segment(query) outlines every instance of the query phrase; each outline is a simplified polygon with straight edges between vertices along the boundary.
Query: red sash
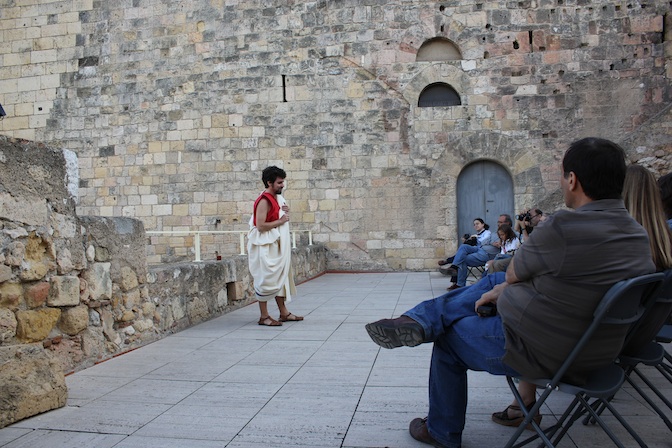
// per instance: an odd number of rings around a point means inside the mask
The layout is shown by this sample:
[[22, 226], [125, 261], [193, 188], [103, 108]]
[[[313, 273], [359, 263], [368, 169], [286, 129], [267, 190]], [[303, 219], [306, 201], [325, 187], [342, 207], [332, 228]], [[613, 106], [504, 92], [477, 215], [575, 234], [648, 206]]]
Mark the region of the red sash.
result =
[[278, 220], [279, 218], [280, 207], [277, 201], [273, 195], [267, 192], [263, 192], [256, 200], [254, 204], [254, 221], [253, 221], [255, 228], [257, 224], [256, 221], [256, 211], [260, 200], [264, 199], [268, 200], [271, 208], [268, 212], [266, 218], [266, 222], [272, 222]]

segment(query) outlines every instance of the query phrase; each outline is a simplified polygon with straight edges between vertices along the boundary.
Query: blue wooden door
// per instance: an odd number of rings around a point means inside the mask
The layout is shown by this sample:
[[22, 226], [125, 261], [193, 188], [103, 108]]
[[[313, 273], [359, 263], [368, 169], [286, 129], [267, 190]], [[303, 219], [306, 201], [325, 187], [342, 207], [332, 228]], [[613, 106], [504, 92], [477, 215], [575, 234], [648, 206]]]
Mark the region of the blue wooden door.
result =
[[466, 233], [473, 234], [473, 219], [480, 217], [491, 227], [491, 232], [497, 228], [497, 219], [500, 214], [510, 214], [513, 218], [514, 212], [513, 181], [510, 175], [506, 169], [498, 163], [490, 161], [478, 161], [465, 167], [458, 177], [456, 190], [457, 196], [458, 238]]

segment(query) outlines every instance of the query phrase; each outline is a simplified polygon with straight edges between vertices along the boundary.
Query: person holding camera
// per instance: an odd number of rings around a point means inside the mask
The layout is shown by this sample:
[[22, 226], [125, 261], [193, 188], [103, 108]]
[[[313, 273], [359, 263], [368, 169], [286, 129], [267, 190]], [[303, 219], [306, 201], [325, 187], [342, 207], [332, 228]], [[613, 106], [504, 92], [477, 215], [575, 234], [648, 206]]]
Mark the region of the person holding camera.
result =
[[526, 209], [520, 214], [515, 216], [516, 222], [515, 229], [516, 233], [520, 236], [521, 241], [530, 236], [529, 235], [535, 226], [539, 224], [539, 222], [543, 220], [543, 212], [539, 209]]
[[[516, 228], [515, 230], [521, 243], [525, 240], [536, 226], [547, 218], [540, 209], [524, 210], [520, 215], [516, 215]], [[502, 258], [493, 260], [487, 264], [486, 274], [489, 274], [497, 272], [505, 272], [511, 260], [508, 258]]]
[[472, 266], [482, 266], [499, 252], [499, 249], [491, 244], [491, 239], [492, 235], [488, 226], [482, 218], [476, 218], [473, 222], [476, 233], [472, 235], [465, 235], [465, 244], [461, 245], [452, 261], [452, 264], [445, 271], [447, 275], [457, 276], [456, 282], [447, 289], [452, 290], [465, 286], [468, 273], [467, 267]]

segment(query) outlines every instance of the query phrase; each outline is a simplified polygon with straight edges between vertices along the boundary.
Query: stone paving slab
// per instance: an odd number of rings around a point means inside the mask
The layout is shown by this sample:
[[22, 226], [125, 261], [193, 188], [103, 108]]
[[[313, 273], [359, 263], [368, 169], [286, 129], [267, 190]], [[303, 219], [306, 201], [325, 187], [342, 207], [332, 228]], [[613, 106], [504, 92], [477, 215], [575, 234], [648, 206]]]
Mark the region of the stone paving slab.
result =
[[[319, 447], [350, 448], [414, 448], [427, 447], [409, 437], [407, 424], [414, 418], [426, 415], [428, 403], [427, 384], [432, 345], [386, 350], [371, 343], [363, 324], [384, 317], [395, 317], [419, 302], [444, 293], [450, 279], [437, 273], [377, 273], [373, 274], [327, 274], [298, 286], [298, 294], [289, 306], [294, 313], [306, 315], [306, 320], [272, 328], [257, 325], [258, 306], [250, 305], [67, 377], [69, 396], [67, 406], [0, 429], [0, 447], [53, 448], [206, 448]], [[492, 423], [490, 413], [504, 409], [512, 398], [505, 379], [480, 372], [469, 372], [469, 403], [463, 447], [467, 448], [502, 447], [514, 430]], [[613, 403], [633, 424], [651, 448], [672, 447], [670, 431], [630, 387], [619, 393]], [[560, 447], [605, 447], [613, 445], [600, 428], [576, 424]], [[554, 393], [542, 410], [545, 424], [551, 423], [572, 397]], [[637, 446], [612, 417], [605, 417], [627, 448]], [[653, 371], [649, 375], [667, 396], [672, 396], [672, 386]]]

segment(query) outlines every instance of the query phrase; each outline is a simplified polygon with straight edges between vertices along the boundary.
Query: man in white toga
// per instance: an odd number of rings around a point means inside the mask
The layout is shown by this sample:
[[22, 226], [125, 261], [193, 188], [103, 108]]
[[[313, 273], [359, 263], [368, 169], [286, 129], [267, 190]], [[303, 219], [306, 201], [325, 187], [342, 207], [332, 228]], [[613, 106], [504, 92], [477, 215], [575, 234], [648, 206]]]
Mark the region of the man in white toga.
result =
[[[248, 253], [249, 269], [254, 281], [254, 287], [260, 309], [261, 314], [258, 324], [268, 326], [278, 326], [287, 321], [301, 321], [304, 317], [291, 314], [284, 303], [291, 301], [291, 294], [295, 293], [295, 288], [293, 276], [291, 269], [291, 237], [289, 227], [289, 208], [281, 194], [285, 185], [286, 171], [273, 165], [264, 169], [262, 173], [262, 180], [266, 188], [256, 200], [254, 204], [254, 211], [250, 221], [250, 230], [248, 234]], [[279, 321], [272, 318], [268, 312], [267, 302], [275, 297], [280, 312]]]

